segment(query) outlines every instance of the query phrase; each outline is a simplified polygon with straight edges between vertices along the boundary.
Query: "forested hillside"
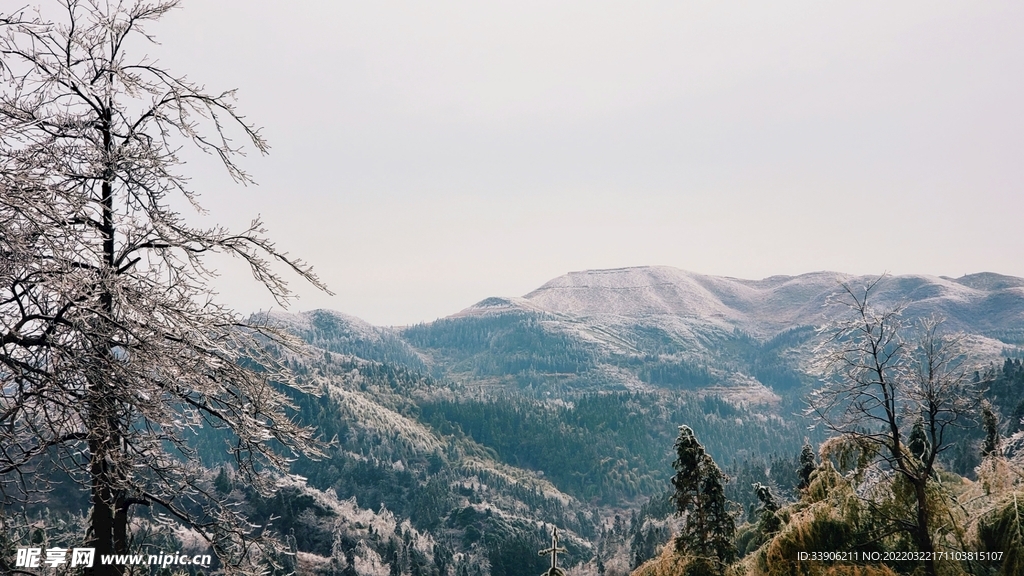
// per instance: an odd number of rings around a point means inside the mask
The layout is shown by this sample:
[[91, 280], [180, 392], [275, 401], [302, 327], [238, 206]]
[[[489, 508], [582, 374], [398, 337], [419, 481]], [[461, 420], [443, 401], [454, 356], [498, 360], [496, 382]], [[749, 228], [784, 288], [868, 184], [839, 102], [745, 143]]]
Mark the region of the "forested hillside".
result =
[[[566, 551], [558, 561], [573, 575], [676, 574], [689, 561], [670, 543], [685, 525], [673, 499], [673, 446], [682, 425], [691, 431], [724, 474], [723, 496], [735, 525], [735, 574], [796, 574], [788, 559], [800, 550], [849, 548], [864, 552], [894, 550], [913, 545], [897, 531], [882, 537], [890, 518], [906, 514], [909, 504], [894, 498], [907, 488], [875, 461], [878, 451], [846, 442], [807, 408], [824, 375], [812, 363], [826, 337], [815, 325], [793, 325], [766, 335], [751, 322], [691, 316], [578, 316], [498, 299], [449, 318], [401, 329], [376, 327], [330, 310], [254, 317], [253, 322], [287, 330], [300, 339], [292, 347], [268, 343], [265, 350], [315, 393], [281, 387], [295, 405], [291, 415], [326, 443], [321, 458], [296, 457], [273, 498], [258, 495], [224, 446], [231, 436], [211, 427], [201, 428], [193, 443], [205, 467], [203, 485], [241, 511], [280, 544], [266, 552], [277, 573], [454, 576], [536, 576], [548, 566], [536, 551], [550, 545], [551, 529], [557, 527]], [[1018, 493], [1017, 462], [1024, 454], [1024, 371], [1015, 342], [1005, 327], [968, 334], [962, 344], [973, 365], [968, 380], [980, 403], [946, 431], [928, 490], [958, 504], [941, 508], [953, 520], [936, 534], [937, 542], [961, 541], [990, 550], [1009, 545], [1006, 503]], [[26, 511], [39, 521], [35, 533], [12, 535], [56, 545], [67, 541], [81, 523], [86, 496], [55, 484], [60, 504]], [[161, 532], [159, 518], [142, 510], [136, 521], [153, 529], [154, 544], [203, 548], [193, 535]], [[999, 563], [969, 574], [1013, 573]], [[917, 316], [908, 305], [902, 316], [909, 326]], [[939, 305], [917, 303], [925, 311]]]
[[[768, 487], [781, 517], [807, 505], [807, 464], [799, 461], [803, 445], [826, 446], [829, 433], [804, 414], [807, 398], [819, 380], [808, 365], [822, 337], [812, 324], [792, 326], [761, 338], [745, 331], [741, 321], [731, 328], [700, 319], [680, 323], [649, 317], [609, 322], [520, 306], [503, 298], [456, 316], [395, 331], [325, 311], [274, 318], [308, 342], [303, 354], [285, 360], [300, 374], [324, 382], [320, 397], [296, 396], [300, 418], [334, 441], [326, 460], [295, 462], [292, 470], [306, 479], [307, 487], [269, 506], [288, 507], [278, 524], [282, 534], [297, 531], [296, 551], [312, 565], [354, 566], [359, 574], [385, 565], [391, 574], [535, 574], [546, 566], [534, 554], [544, 546], [551, 526], [561, 529], [569, 552], [561, 560], [574, 574], [624, 574], [672, 548], [665, 546], [681, 526], [671, 501], [672, 445], [680, 425], [688, 425], [731, 480], [724, 488], [740, 530], [735, 540], [743, 558], [773, 541], [763, 530], [765, 503], [754, 484]], [[979, 358], [973, 379], [998, 418], [1001, 438], [1012, 436], [1023, 411], [1020, 362], [991, 354], [1000, 334], [981, 330], [968, 343]], [[397, 519], [393, 535], [352, 532], [339, 546], [328, 536], [340, 529], [298, 494], [313, 489], [372, 513]], [[940, 466], [973, 482], [979, 477], [985, 432], [980, 416], [950, 429]], [[895, 282], [917, 294], [937, 297], [917, 282]], [[1011, 353], [1015, 343], [1007, 337], [999, 353]], [[814, 466], [828, 470], [829, 460], [814, 459]], [[884, 302], [898, 299], [890, 292]]]

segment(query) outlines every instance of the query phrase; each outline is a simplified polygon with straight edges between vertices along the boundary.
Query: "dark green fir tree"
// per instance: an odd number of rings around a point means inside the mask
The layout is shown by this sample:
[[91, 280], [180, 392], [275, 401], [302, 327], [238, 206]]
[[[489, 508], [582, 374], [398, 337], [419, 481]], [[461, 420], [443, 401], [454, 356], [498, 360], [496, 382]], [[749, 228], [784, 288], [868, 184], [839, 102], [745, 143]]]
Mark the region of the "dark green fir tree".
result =
[[982, 456], [986, 457], [998, 451], [1000, 442], [999, 427], [998, 418], [989, 402], [982, 402], [982, 422], [986, 435], [982, 449]]
[[924, 422], [922, 417], [918, 417], [913, 426], [910, 436], [908, 446], [912, 454], [919, 460], [924, 460], [927, 455], [929, 447], [924, 428]]
[[799, 458], [800, 466], [798, 470], [799, 479], [798, 490], [806, 490], [810, 485], [810, 479], [812, 474], [816, 468], [816, 460], [814, 451], [810, 443], [805, 441]]
[[676, 473], [672, 479], [675, 490], [674, 499], [678, 513], [685, 518], [684, 524], [675, 541], [677, 551], [694, 556], [695, 560], [692, 564], [694, 574], [721, 574], [725, 566], [736, 558], [736, 550], [732, 542], [735, 530], [734, 520], [729, 513], [724, 487], [728, 479], [697, 439], [689, 426], [679, 426], [680, 432], [675, 444], [677, 458], [673, 464]]

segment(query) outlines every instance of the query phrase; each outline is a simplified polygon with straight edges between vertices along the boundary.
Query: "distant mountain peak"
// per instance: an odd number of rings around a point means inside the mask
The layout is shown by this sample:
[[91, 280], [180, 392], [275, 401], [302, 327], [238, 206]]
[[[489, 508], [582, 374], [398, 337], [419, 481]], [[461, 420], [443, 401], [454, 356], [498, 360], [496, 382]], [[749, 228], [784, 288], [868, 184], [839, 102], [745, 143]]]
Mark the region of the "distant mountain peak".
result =
[[1012, 288], [1024, 287], [1024, 279], [990, 272], [980, 272], [982, 273], [968, 274], [956, 279], [941, 277], [962, 285], [979, 290], [997, 291]]
[[545, 313], [537, 305], [522, 297], [489, 297], [449, 317], [452, 318], [474, 316], [484, 316], [514, 312], [522, 312]]

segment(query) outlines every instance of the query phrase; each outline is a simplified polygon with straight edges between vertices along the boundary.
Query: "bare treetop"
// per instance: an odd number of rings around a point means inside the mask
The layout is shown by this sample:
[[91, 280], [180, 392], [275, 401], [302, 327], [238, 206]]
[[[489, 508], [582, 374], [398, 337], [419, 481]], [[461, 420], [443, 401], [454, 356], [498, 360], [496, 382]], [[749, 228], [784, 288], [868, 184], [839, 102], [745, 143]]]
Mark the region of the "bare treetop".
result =
[[[843, 284], [843, 293], [849, 313], [822, 329], [825, 339], [816, 351], [815, 367], [825, 380], [810, 394], [807, 414], [837, 438], [827, 446], [842, 445], [844, 453], [857, 452], [857, 467], [862, 470], [880, 460], [886, 473], [895, 474], [907, 481], [913, 488], [917, 506], [915, 518], [892, 519], [898, 529], [909, 533], [922, 551], [932, 552], [934, 548], [931, 532], [936, 521], [927, 490], [938, 466], [937, 456], [950, 447], [949, 428], [969, 425], [977, 409], [981, 396], [969, 377], [968, 362], [961, 335], [942, 332], [940, 319], [930, 317], [913, 326], [903, 319], [901, 305], [880, 309], [874, 306], [874, 293], [880, 278], [859, 289]], [[930, 560], [924, 563], [928, 574], [935, 575], [935, 562]]]

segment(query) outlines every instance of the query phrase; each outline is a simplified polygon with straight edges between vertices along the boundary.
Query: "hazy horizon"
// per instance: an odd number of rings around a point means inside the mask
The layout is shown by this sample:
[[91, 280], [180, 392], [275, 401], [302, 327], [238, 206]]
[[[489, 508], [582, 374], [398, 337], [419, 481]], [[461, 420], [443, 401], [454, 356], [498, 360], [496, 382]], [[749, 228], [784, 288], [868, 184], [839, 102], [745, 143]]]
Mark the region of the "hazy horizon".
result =
[[[315, 2], [286, 7], [267, 1], [186, 2], [151, 30], [162, 45], [135, 47], [212, 91], [238, 88], [238, 107], [269, 139], [271, 154], [244, 159], [259, 187], [236, 187], [210, 160], [193, 157], [185, 168], [213, 220], [238, 228], [260, 213], [277, 245], [313, 264], [337, 297], [301, 287], [293, 310], [332, 308], [379, 325], [405, 325], [442, 317], [489, 296], [519, 296], [568, 271], [652, 265], [672, 266], [697, 273], [751, 279], [826, 270], [855, 274], [910, 273], [955, 277], [985, 271], [1024, 277], [1024, 255], [1017, 230], [1024, 210], [1024, 98], [1024, 6], [1009, 2], [824, 5], [807, 1], [743, 7], [714, 3], [623, 5], [611, 3], [438, 3], [430, 4]], [[269, 307], [273, 302], [229, 262], [218, 285], [223, 300], [242, 311]]]

